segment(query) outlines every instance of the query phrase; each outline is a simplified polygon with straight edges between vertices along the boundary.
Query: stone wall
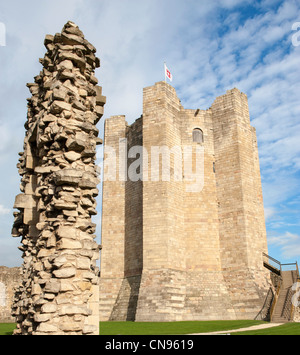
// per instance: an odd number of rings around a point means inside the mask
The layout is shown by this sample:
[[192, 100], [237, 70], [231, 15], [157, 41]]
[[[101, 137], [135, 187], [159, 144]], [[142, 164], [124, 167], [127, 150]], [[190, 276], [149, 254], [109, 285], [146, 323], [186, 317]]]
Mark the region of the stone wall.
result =
[[[143, 184], [141, 180], [135, 181], [128, 179], [125, 183], [125, 246], [124, 252], [127, 257], [125, 258], [124, 273], [125, 277], [133, 277], [141, 274], [143, 267], [143, 234], [142, 230], [143, 224]], [[138, 168], [136, 167], [143, 159], [142, 150], [135, 151], [130, 149], [141, 148], [143, 147], [143, 118], [141, 117], [132, 125], [126, 127], [127, 151], [131, 157], [127, 160], [127, 166], [128, 174], [131, 174], [131, 170], [135, 172], [138, 169], [138, 173], [141, 177], [143, 173], [143, 168]], [[137, 165], [133, 165], [136, 161]]]
[[300, 323], [300, 307], [298, 307], [296, 309], [295, 308], [294, 317], [293, 321], [296, 322]]
[[268, 272], [263, 266], [263, 252], [267, 253], [267, 243], [258, 159], [257, 148], [254, 144], [256, 140], [255, 130], [251, 127], [248, 107], [247, 96], [234, 89], [214, 101], [211, 110], [213, 118], [214, 148], [215, 156], [217, 193], [219, 225], [220, 254], [223, 273], [232, 303], [239, 319], [255, 317], [263, 303], [269, 283]]
[[[132, 147], [143, 145], [142, 134], [143, 118], [138, 119], [133, 125], [128, 126], [124, 116], [116, 116], [111, 119], [106, 120], [105, 125], [104, 151], [107, 159], [104, 168], [105, 180], [103, 184], [102, 239], [102, 245], [106, 250], [101, 256], [100, 307], [103, 320], [126, 319], [135, 320], [136, 302], [132, 301], [138, 294], [141, 273], [143, 266], [143, 204], [142, 193], [143, 185], [141, 181], [133, 181], [125, 178], [125, 172], [130, 172], [131, 163], [137, 159], [135, 155], [131, 160], [123, 157], [129, 153]], [[112, 174], [109, 169], [110, 165], [110, 155], [114, 160], [114, 155], [109, 152], [112, 147], [116, 155], [116, 166], [113, 165]], [[125, 308], [126, 300], [131, 304]], [[121, 165], [123, 170], [118, 170]], [[115, 248], [109, 248], [112, 244]], [[122, 167], [123, 161], [126, 165]]]
[[[118, 168], [119, 164], [119, 140], [123, 141], [126, 137], [126, 125], [124, 116], [115, 116], [113, 120], [105, 120], [104, 152], [106, 157], [106, 163], [104, 166], [104, 174], [106, 178], [103, 183], [102, 231], [102, 246], [108, 251], [101, 254], [101, 271], [100, 296], [99, 306], [101, 310], [102, 320], [109, 320], [114, 306], [117, 300], [123, 282], [125, 262], [124, 253], [125, 243], [124, 239], [125, 231], [125, 179], [121, 176]], [[108, 147], [114, 148], [114, 152], [109, 152]], [[113, 248], [106, 247], [114, 244]], [[114, 203], [109, 203], [109, 201], [114, 201]], [[111, 165], [112, 170], [109, 169]]]
[[77, 25], [68, 21], [60, 34], [46, 36], [44, 43], [47, 51], [41, 62], [43, 68], [39, 75], [35, 77], [35, 82], [27, 85], [32, 95], [28, 102], [28, 111], [24, 144], [24, 151], [20, 153], [18, 168], [21, 176], [21, 194], [16, 197], [14, 208], [20, 210], [14, 213], [15, 219], [12, 233], [13, 237], [22, 237], [22, 244], [20, 248], [23, 252], [22, 280], [16, 291], [13, 307], [13, 314], [17, 320], [17, 329], [14, 334], [99, 334], [99, 271], [95, 264], [99, 256], [99, 249], [95, 239], [96, 225], [91, 222], [92, 216], [97, 214], [95, 198], [98, 194], [99, 174], [95, 164], [96, 156], [96, 146], [103, 143], [98, 137], [96, 125], [102, 116], [105, 98], [94, 74], [96, 68], [100, 66], [100, 61], [95, 55], [96, 50], [84, 37]]
[[15, 322], [15, 318], [11, 316], [11, 311], [12, 303], [14, 295], [14, 288], [19, 284], [21, 277], [21, 268], [15, 267], [17, 268], [11, 268], [0, 266], [0, 323]]
[[299, 280], [298, 280], [297, 284], [293, 286], [294, 293], [292, 299], [293, 304], [294, 308], [294, 310], [293, 321], [296, 322], [300, 323], [300, 284]]

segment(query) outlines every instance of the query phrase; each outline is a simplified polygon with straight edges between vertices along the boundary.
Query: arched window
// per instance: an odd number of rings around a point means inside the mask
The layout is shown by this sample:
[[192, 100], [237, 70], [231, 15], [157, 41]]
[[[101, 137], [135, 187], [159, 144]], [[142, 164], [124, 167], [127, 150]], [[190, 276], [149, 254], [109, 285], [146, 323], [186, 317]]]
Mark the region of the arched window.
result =
[[203, 143], [204, 141], [203, 131], [201, 129], [197, 128], [193, 130], [193, 142], [198, 143]]

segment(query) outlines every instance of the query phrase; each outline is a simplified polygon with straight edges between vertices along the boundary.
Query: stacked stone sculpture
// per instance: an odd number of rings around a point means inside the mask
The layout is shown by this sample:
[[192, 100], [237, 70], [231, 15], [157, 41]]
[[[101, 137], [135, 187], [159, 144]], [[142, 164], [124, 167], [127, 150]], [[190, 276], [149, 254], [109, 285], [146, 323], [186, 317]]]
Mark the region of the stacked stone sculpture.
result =
[[45, 57], [39, 60], [44, 67], [39, 75], [35, 77], [35, 82], [27, 85], [32, 95], [28, 102], [28, 118], [25, 124], [26, 132], [24, 143], [24, 150], [20, 155], [18, 167], [22, 178], [20, 188], [22, 193], [16, 197], [14, 208], [19, 209], [14, 214], [15, 219], [12, 233], [13, 237], [22, 237], [22, 244], [20, 248], [23, 252], [22, 282], [16, 290], [13, 306], [13, 314], [17, 320], [17, 328], [15, 334], [35, 335], [52, 334], [99, 334], [99, 269], [95, 266], [99, 255], [99, 247], [95, 239], [96, 225], [92, 223], [92, 216], [97, 214], [95, 198], [98, 194], [99, 174], [95, 163], [96, 157], [96, 146], [102, 144], [96, 125], [103, 115], [103, 108], [106, 100], [94, 74], [96, 68], [100, 66], [100, 61], [95, 55], [96, 49], [84, 37], [77, 25], [69, 21], [60, 33], [53, 36], [47, 35], [44, 43], [47, 49]]

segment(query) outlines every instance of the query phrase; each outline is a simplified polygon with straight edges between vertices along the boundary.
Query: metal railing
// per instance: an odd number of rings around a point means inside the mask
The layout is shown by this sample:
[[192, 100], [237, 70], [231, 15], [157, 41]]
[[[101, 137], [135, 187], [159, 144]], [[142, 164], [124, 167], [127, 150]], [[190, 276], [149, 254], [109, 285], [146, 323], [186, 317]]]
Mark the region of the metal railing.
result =
[[264, 264], [266, 264], [265, 266], [269, 265], [270, 266], [275, 269], [281, 274], [282, 270], [281, 262], [268, 255], [265, 253], [263, 253], [263, 260]]
[[293, 309], [292, 298], [294, 293], [291, 286], [288, 290], [285, 300], [282, 310], [281, 316], [282, 316], [290, 321], [292, 321], [291, 320], [293, 316]]
[[298, 270], [298, 266], [296, 261], [295, 263], [293, 263], [281, 264], [281, 271], [294, 271]]
[[[278, 283], [275, 294], [271, 303], [270, 309], [269, 314], [270, 312], [270, 319], [272, 320], [273, 313], [278, 299], [280, 290], [282, 286], [282, 273], [285, 271], [291, 271], [292, 275], [293, 283], [300, 282], [300, 278], [298, 264], [297, 262], [293, 263], [282, 264], [281, 262], [273, 258], [265, 253], [263, 253], [263, 260], [264, 266], [273, 272], [277, 274], [279, 278]], [[292, 298], [296, 291], [292, 286], [288, 290], [282, 311], [282, 316], [286, 317], [289, 321], [293, 319], [294, 311], [295, 313], [295, 308], [292, 302]]]
[[255, 318], [255, 320], [270, 321], [271, 319], [271, 307], [273, 303], [275, 295], [273, 290], [272, 287], [270, 287], [265, 300], [264, 304], [262, 308]]
[[298, 276], [296, 277], [300, 280], [298, 264], [297, 262], [293, 263], [289, 263], [283, 264], [281, 262], [270, 256], [265, 253], [263, 253], [263, 260], [264, 264], [266, 264], [277, 270], [282, 274], [283, 271], [296, 271]]

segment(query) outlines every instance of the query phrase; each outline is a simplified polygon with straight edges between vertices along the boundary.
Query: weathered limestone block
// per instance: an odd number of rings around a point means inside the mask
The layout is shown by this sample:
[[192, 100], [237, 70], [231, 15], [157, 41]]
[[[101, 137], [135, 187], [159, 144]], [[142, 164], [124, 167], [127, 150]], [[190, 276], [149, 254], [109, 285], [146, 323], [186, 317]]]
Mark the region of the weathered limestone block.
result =
[[86, 140], [87, 136], [83, 134], [77, 133], [74, 138], [74, 136], [69, 137], [66, 143], [66, 148], [70, 150], [71, 151], [77, 151], [81, 152], [85, 149], [86, 145]]
[[62, 238], [67, 237], [65, 238], [72, 239], [76, 239], [77, 231], [77, 229], [75, 227], [71, 226], [59, 226], [59, 227], [56, 231], [56, 233], [57, 237]]
[[44, 334], [50, 333], [54, 334], [58, 332], [59, 328], [56, 326], [52, 325], [47, 322], [43, 323], [39, 323], [41, 324], [37, 327], [37, 333], [41, 333]]
[[53, 114], [60, 114], [63, 110], [70, 111], [71, 111], [71, 105], [67, 103], [59, 101], [54, 101], [50, 108], [50, 112]]
[[69, 305], [64, 305], [60, 308], [59, 315], [63, 316], [64, 315], [75, 315], [79, 314], [84, 315], [89, 315], [89, 311], [86, 307]]
[[19, 249], [23, 251], [22, 281], [16, 290], [12, 313], [17, 319], [17, 334], [99, 334], [99, 317], [94, 294], [99, 283], [99, 270], [96, 266], [99, 250], [97, 244], [94, 240], [95, 226], [91, 221], [91, 217], [96, 214], [96, 202], [94, 198], [98, 194], [97, 185], [99, 181], [95, 164], [96, 156], [96, 145], [100, 143], [95, 125], [103, 114], [103, 107], [106, 101], [94, 75], [94, 69], [100, 66], [100, 61], [95, 55], [96, 50], [86, 39], [75, 23], [68, 22], [61, 32], [53, 36], [47, 35], [44, 42], [47, 52], [40, 62], [43, 66], [42, 71], [35, 78], [35, 82], [27, 85], [32, 95], [28, 100], [28, 112], [25, 127], [27, 131], [24, 142], [24, 152], [20, 153], [18, 168], [22, 178], [20, 187], [22, 194], [18, 195], [14, 207], [20, 211], [13, 214], [15, 218], [12, 233], [15, 237], [22, 236], [22, 244]]
[[17, 195], [15, 200], [14, 207], [15, 208], [20, 209], [31, 208], [33, 204], [33, 197], [32, 195], [20, 194], [18, 195]]
[[67, 184], [71, 185], [75, 185], [79, 183], [80, 179], [83, 175], [83, 172], [72, 169], [63, 169], [65, 170], [61, 170], [56, 173], [54, 179], [56, 184], [58, 185]]
[[53, 293], [59, 293], [61, 289], [61, 283], [59, 281], [53, 280], [51, 280], [45, 283], [44, 291], [46, 292]]
[[57, 307], [56, 304], [52, 303], [48, 303], [44, 304], [41, 308], [41, 312], [44, 313], [55, 313], [57, 311]]
[[81, 158], [81, 154], [79, 153], [77, 153], [73, 151], [69, 151], [69, 152], [64, 153], [64, 156], [68, 161], [73, 162], [79, 160]]
[[52, 273], [54, 274], [56, 278], [60, 279], [64, 279], [72, 277], [76, 275], [76, 268], [68, 267], [70, 268], [65, 268], [58, 270], [56, 270]]
[[57, 246], [58, 250], [68, 249], [72, 250], [77, 249], [81, 249], [82, 246], [80, 242], [79, 241], [65, 238], [61, 240], [57, 243]]

